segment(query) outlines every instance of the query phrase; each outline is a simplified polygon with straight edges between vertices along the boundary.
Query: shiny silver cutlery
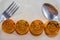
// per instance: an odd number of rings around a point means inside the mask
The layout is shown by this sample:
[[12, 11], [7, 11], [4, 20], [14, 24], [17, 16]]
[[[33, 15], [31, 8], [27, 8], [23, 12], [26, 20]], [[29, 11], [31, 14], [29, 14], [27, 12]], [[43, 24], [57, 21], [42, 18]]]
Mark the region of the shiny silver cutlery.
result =
[[9, 18], [18, 10], [19, 6], [13, 1], [9, 7], [4, 11], [0, 17], [0, 22], [2, 22], [4, 20]]
[[48, 19], [50, 20], [54, 20], [58, 21], [58, 12], [56, 8], [52, 5], [48, 3], [44, 3], [42, 7], [42, 11], [44, 16]]

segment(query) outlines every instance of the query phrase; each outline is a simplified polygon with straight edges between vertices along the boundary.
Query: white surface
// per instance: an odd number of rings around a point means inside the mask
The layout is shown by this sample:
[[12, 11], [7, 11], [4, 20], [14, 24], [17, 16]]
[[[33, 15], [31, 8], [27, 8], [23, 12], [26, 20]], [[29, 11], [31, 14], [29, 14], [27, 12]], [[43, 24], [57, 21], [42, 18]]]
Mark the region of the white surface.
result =
[[[56, 0], [15, 0], [16, 3], [17, 1], [17, 5], [18, 3], [20, 7], [19, 10], [10, 18], [13, 19], [16, 23], [17, 20], [21, 20], [22, 19], [27, 20], [30, 24], [33, 20], [38, 19], [39, 19], [43, 21], [44, 22], [46, 22], [46, 20], [43, 15], [42, 12], [41, 8], [43, 3], [50, 3], [56, 7], [57, 10], [58, 8], [58, 13], [60, 13], [60, 1]], [[3, 32], [1, 27], [2, 27], [0, 22], [0, 40], [60, 40], [60, 33], [55, 37], [51, 38], [47, 36], [46, 36], [44, 32], [39, 36], [34, 36], [29, 33], [31, 32], [29, 32], [25, 35], [19, 35], [15, 32], [11, 34], [6, 34], [8, 33]], [[12, 0], [2, 0], [0, 3], [0, 13], [2, 13], [12, 2]]]

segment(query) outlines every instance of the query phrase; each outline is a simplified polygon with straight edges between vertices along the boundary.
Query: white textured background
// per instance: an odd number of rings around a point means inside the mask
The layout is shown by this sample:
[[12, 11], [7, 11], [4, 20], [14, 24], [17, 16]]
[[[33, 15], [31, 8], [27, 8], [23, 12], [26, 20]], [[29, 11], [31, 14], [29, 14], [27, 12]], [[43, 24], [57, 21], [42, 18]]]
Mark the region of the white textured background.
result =
[[[11, 18], [12, 19], [16, 22], [18, 20], [19, 20], [23, 19], [28, 21], [29, 23], [36, 19], [39, 19], [43, 21], [44, 22], [46, 22], [46, 20], [42, 13], [41, 6], [42, 8], [43, 3], [49, 3], [55, 6], [58, 11], [59, 14], [60, 12], [60, 1], [58, 0], [15, 0], [15, 1], [20, 7], [18, 11], [16, 12], [15, 13]], [[46, 36], [44, 32], [39, 36], [34, 36], [29, 33], [31, 32], [29, 32], [25, 35], [19, 35], [15, 32], [11, 34], [8, 34], [2, 31], [1, 27], [2, 27], [0, 22], [0, 40], [60, 40], [60, 33], [55, 37], [51, 38], [47, 36]], [[0, 0], [0, 14], [11, 4], [13, 0]]]

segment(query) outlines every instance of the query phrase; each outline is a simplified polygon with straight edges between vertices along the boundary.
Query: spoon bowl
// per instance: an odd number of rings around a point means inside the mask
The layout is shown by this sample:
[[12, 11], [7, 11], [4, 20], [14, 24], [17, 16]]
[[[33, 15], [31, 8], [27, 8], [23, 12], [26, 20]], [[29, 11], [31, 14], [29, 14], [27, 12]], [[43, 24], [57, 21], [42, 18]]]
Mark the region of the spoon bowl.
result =
[[58, 20], [58, 12], [56, 8], [52, 5], [48, 3], [44, 3], [42, 7], [42, 11], [44, 15], [44, 17], [50, 20]]

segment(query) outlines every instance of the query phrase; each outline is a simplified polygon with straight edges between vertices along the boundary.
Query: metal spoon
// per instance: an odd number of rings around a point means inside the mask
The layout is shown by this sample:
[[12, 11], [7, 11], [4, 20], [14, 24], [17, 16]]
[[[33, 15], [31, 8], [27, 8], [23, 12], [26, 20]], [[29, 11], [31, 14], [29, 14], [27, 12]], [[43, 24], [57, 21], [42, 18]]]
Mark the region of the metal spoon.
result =
[[58, 12], [56, 8], [52, 5], [48, 3], [44, 3], [42, 7], [42, 11], [45, 17], [50, 20], [54, 20], [58, 21]]

